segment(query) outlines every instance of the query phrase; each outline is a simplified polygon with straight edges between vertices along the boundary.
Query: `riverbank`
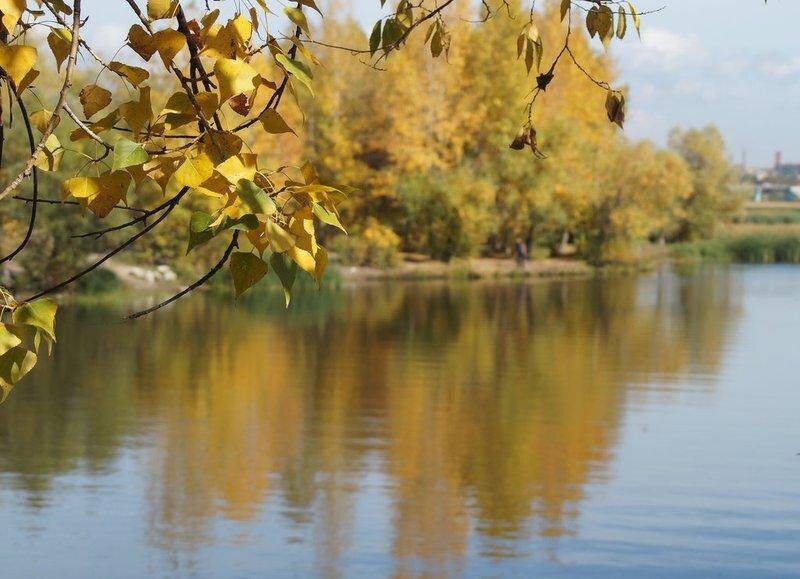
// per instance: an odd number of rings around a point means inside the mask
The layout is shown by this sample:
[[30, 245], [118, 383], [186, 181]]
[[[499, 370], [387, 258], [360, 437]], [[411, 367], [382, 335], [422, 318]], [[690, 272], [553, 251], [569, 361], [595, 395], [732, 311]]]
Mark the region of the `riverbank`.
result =
[[746, 223], [726, 225], [719, 231], [718, 235], [711, 239], [679, 244], [670, 247], [670, 256], [677, 261], [705, 261], [758, 264], [787, 263], [796, 264], [800, 263], [800, 224], [773, 224]]
[[[667, 263], [800, 263], [800, 223], [790, 224], [733, 223], [723, 226], [716, 237], [707, 240], [667, 245], [651, 245], [640, 247], [636, 259], [629, 263], [594, 266], [578, 258], [562, 257], [534, 259], [519, 265], [511, 258], [464, 258], [443, 262], [414, 254], [404, 254], [397, 265], [387, 268], [341, 265], [336, 254], [332, 254], [325, 282], [327, 287], [383, 281], [416, 281], [431, 280], [448, 281], [519, 279], [544, 279], [601, 276], [646, 271]], [[77, 289], [78, 294], [89, 296], [98, 294], [135, 292], [139, 294], [171, 294], [181, 290], [195, 278], [187, 274], [179, 276], [166, 266], [151, 266], [127, 263], [113, 259], [105, 263], [99, 271], [92, 274]], [[208, 287], [227, 287], [227, 272], [217, 276]]]
[[568, 277], [592, 275], [596, 269], [579, 260], [555, 258], [528, 261], [521, 266], [511, 259], [485, 258], [471, 258], [443, 262], [430, 259], [424, 260], [402, 260], [396, 267], [386, 268], [362, 267], [333, 264], [338, 277], [344, 282], [359, 282], [385, 280], [443, 280], [450, 279], [459, 280], [476, 279]]

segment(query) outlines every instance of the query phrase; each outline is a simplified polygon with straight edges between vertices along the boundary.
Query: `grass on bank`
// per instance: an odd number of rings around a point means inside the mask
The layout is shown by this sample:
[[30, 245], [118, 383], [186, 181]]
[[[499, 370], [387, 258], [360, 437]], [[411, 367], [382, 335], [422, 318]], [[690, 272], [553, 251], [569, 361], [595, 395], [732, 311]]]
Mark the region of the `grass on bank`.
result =
[[678, 244], [672, 247], [672, 256], [679, 260], [687, 260], [698, 259], [708, 261], [715, 261], [758, 264], [787, 263], [794, 264], [800, 263], [800, 223], [786, 223], [770, 224], [749, 222], [726, 225], [714, 239]]

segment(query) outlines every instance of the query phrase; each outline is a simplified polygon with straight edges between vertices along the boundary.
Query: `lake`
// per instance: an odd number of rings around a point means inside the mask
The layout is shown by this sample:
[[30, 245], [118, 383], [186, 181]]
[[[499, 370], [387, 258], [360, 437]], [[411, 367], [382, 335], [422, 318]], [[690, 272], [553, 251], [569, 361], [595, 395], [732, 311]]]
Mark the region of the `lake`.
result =
[[233, 304], [199, 295], [135, 323], [119, 320], [136, 305], [65, 305], [59, 316], [59, 342], [53, 358], [40, 364], [0, 408], [0, 566], [2, 577], [453, 577], [800, 577], [800, 267], [707, 267], [686, 273], [666, 269], [640, 276], [568, 281], [375, 284], [301, 293], [288, 312], [277, 294]]

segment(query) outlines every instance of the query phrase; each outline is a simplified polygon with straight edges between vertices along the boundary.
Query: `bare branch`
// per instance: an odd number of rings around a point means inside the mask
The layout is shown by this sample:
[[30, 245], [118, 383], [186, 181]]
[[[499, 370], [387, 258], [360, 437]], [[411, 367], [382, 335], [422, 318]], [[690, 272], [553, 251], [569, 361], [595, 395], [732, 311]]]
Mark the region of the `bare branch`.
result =
[[51, 287], [41, 291], [23, 300], [22, 303], [35, 300], [58, 291], [80, 279], [134, 243], [140, 238], [148, 233], [156, 227], [174, 210], [181, 198], [189, 190], [185, 187], [171, 202], [154, 222], [147, 226], [111, 251], [84, 269], [65, 280]]
[[[25, 236], [17, 247], [8, 254], [0, 259], [0, 264], [4, 263], [11, 260], [23, 250], [30, 240], [34, 230], [37, 216], [37, 203], [39, 191], [38, 170], [34, 165], [32, 172], [32, 205], [28, 227]], [[35, 155], [35, 142], [29, 116], [27, 110], [21, 97], [15, 93], [16, 100], [21, 112], [27, 135], [31, 155]]]
[[234, 231], [231, 241], [220, 260], [203, 276], [186, 288], [168, 299], [152, 307], [130, 315], [124, 319], [131, 320], [139, 318], [154, 312], [178, 300], [202, 286], [217, 274], [221, 268], [225, 265], [234, 249], [238, 247], [238, 239], [239, 231]]

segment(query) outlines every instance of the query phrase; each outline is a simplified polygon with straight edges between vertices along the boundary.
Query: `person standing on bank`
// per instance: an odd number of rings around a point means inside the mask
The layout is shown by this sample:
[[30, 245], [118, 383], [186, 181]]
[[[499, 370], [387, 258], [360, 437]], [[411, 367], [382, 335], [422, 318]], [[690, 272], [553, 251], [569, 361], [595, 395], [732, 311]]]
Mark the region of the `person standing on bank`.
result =
[[523, 268], [528, 257], [528, 250], [527, 246], [521, 238], [517, 238], [515, 242], [515, 256], [516, 262], [518, 267]]

